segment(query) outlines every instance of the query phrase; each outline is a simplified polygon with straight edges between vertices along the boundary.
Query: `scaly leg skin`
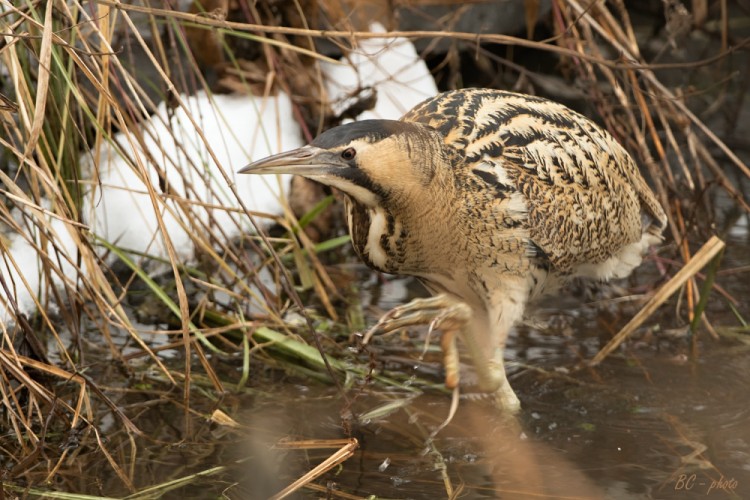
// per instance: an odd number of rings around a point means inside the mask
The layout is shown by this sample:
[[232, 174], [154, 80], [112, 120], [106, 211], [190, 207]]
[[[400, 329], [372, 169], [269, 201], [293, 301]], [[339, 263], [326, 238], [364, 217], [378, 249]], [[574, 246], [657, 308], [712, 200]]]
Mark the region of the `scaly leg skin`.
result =
[[492, 328], [476, 321], [474, 312], [469, 305], [446, 294], [438, 294], [430, 298], [414, 300], [390, 311], [366, 334], [363, 342], [366, 344], [376, 331], [386, 333], [403, 327], [430, 324], [430, 330], [438, 328], [442, 331], [441, 344], [446, 375], [445, 380], [446, 388], [457, 388], [459, 381], [459, 355], [456, 340], [458, 334], [466, 344], [477, 374], [480, 390], [487, 392], [494, 393], [495, 403], [503, 410], [514, 412], [520, 408], [520, 403], [507, 380], [503, 360], [503, 349], [494, 347], [494, 355], [488, 358], [486, 348], [481, 348], [484, 343], [477, 335], [487, 335], [485, 328]]
[[447, 388], [454, 389], [458, 387], [460, 376], [460, 363], [459, 354], [456, 342], [456, 335], [460, 331], [456, 329], [447, 330], [443, 329], [441, 340], [441, 348], [443, 355], [443, 360], [445, 372], [445, 384]]

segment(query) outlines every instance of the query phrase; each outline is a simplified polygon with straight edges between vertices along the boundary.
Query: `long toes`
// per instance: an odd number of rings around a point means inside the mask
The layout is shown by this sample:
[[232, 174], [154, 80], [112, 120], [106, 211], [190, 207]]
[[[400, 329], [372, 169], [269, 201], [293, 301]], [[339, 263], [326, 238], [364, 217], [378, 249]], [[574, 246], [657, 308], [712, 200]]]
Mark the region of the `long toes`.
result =
[[441, 294], [432, 297], [415, 299], [408, 303], [397, 307], [386, 313], [368, 333], [366, 337], [369, 339], [374, 333], [387, 333], [403, 327], [422, 325], [430, 325], [432, 329], [447, 324], [451, 327], [462, 325], [471, 318], [471, 309], [465, 304], [445, 295]]
[[406, 306], [396, 308], [389, 321], [389, 323], [397, 321], [406, 325], [412, 325], [427, 324], [430, 322], [441, 313], [441, 308], [419, 307], [411, 306], [411, 304], [407, 304]]

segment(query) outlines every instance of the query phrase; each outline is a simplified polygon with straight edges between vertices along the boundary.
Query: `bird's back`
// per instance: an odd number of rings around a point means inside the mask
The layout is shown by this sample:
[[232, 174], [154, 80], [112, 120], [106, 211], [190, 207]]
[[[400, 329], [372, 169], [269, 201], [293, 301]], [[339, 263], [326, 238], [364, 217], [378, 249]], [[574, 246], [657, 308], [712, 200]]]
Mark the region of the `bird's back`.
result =
[[523, 227], [528, 230], [530, 251], [561, 275], [583, 275], [605, 279], [627, 275], [640, 261], [640, 255], [647, 245], [657, 242], [666, 223], [665, 213], [629, 155], [608, 133], [583, 116], [560, 104], [536, 97], [489, 89], [466, 89], [441, 94], [422, 103], [403, 116], [401, 120], [421, 123], [436, 129], [455, 152], [453, 168], [459, 169], [497, 198], [505, 199], [505, 204], [523, 212]]

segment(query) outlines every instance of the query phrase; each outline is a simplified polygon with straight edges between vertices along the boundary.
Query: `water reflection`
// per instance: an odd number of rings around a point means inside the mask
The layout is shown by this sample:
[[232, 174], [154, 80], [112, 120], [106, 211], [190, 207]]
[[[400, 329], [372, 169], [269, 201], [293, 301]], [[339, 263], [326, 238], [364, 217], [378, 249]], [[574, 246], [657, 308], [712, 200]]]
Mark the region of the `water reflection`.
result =
[[[448, 414], [450, 398], [441, 394], [407, 395], [364, 390], [347, 403], [327, 388], [302, 398], [281, 395], [271, 408], [257, 407], [246, 417], [259, 432], [250, 433], [245, 446], [262, 458], [275, 440], [287, 436], [306, 438], [344, 438], [346, 426], [361, 444], [355, 456], [317, 483], [357, 496], [375, 495], [391, 498], [448, 498], [453, 494], [463, 498], [695, 498], [716, 495], [720, 498], [746, 498], [750, 488], [750, 412], [747, 402], [750, 391], [750, 365], [738, 356], [728, 361], [724, 347], [718, 346], [695, 364], [675, 365], [670, 357], [652, 356], [635, 368], [623, 360], [610, 362], [597, 371], [599, 379], [579, 373], [580, 384], [571, 384], [570, 379], [532, 371], [516, 378], [524, 409], [516, 420], [501, 416], [486, 400], [465, 396], [453, 421], [432, 440], [428, 437]], [[327, 450], [307, 452], [285, 451], [283, 459], [261, 460], [264, 477], [285, 478], [272, 484], [279, 489], [327, 457]], [[346, 414], [371, 414], [371, 410], [398, 399], [408, 400], [390, 413], [364, 422], [346, 421]]]

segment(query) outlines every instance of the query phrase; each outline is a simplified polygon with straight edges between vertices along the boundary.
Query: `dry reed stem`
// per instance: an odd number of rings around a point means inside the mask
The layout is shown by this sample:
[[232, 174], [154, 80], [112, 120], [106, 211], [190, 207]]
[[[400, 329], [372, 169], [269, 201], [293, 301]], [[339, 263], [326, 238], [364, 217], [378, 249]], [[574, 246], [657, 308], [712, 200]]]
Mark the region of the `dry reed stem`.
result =
[[309, 490], [317, 492], [325, 495], [325, 498], [339, 498], [347, 500], [372, 500], [373, 496], [363, 497], [351, 494], [334, 489], [329, 488], [324, 486], [313, 483], [307, 483], [304, 487]]
[[[721, 150], [731, 161], [735, 166], [741, 170], [746, 177], [750, 178], [750, 168], [715, 134], [680, 100], [658, 80], [651, 67], [639, 65], [637, 61], [637, 55], [630, 52], [628, 48], [607, 36], [607, 33], [576, 0], [566, 0], [568, 4], [572, 6], [576, 12], [581, 14], [597, 32], [601, 34], [628, 62], [633, 62], [635, 67], [640, 73], [665, 99], [669, 100]], [[601, 64], [601, 60], [596, 62]]]
[[[382, 33], [309, 29], [305, 21], [302, 28], [231, 22], [212, 17], [105, 0], [95, 0], [95, 14], [79, 1], [32, 3], [17, 7], [0, 0], [19, 15], [12, 25], [2, 25], [5, 43], [0, 49], [0, 58], [12, 71], [18, 104], [8, 105], [0, 94], [0, 106], [15, 113], [18, 123], [0, 143], [16, 159], [31, 182], [30, 193], [24, 193], [7, 175], [1, 179], [10, 204], [25, 215], [23, 222], [15, 221], [9, 208], [0, 203], [0, 219], [22, 235], [43, 260], [47, 275], [60, 277], [62, 292], [45, 283], [55, 301], [85, 304], [79, 309], [61, 312], [61, 321], [47, 315], [47, 303], [35, 298], [45, 328], [51, 332], [65, 368], [20, 357], [13, 349], [11, 333], [2, 328], [8, 350], [0, 351], [3, 366], [1, 395], [22, 456], [41, 453], [35, 421], [91, 422], [97, 416], [90, 400], [102, 399], [128, 432], [132, 453], [108, 454], [98, 433], [96, 437], [115, 473], [132, 492], [136, 471], [138, 429], [94, 383], [82, 375], [67, 376], [87, 365], [65, 346], [65, 324], [73, 333], [81, 316], [96, 323], [113, 359], [129, 369], [128, 361], [149, 355], [169, 383], [181, 388], [187, 430], [196, 411], [197, 388], [208, 381], [218, 393], [226, 384], [215, 372], [196, 338], [213, 337], [221, 349], [244, 349], [245, 361], [266, 346], [285, 347], [284, 338], [296, 344], [290, 351], [309, 346], [279, 332], [267, 343], [263, 334], [242, 337], [241, 345], [226, 335], [234, 330], [253, 331], [261, 325], [282, 325], [280, 293], [274, 294], [256, 279], [261, 267], [268, 267], [275, 276], [276, 290], [285, 289], [298, 308], [305, 310], [279, 257], [290, 252], [310, 274], [310, 284], [330, 317], [336, 318], [331, 298], [336, 290], [315, 252], [315, 246], [302, 233], [277, 253], [271, 246], [282, 242], [268, 238], [250, 214], [259, 236], [246, 240], [263, 262], [258, 267], [247, 261], [247, 250], [229, 240], [227, 228], [219, 226], [214, 211], [232, 212], [232, 223], [238, 227], [245, 210], [226, 209], [203, 198], [189, 180], [201, 167], [144, 155], [145, 143], [154, 139], [152, 130], [136, 125], [158, 107], [122, 63], [127, 55], [112, 48], [118, 22], [145, 52], [149, 62], [158, 72], [157, 83], [171, 90], [188, 87], [192, 78], [205, 88], [203, 77], [191, 63], [176, 70], [168, 68], [169, 50], [184, 42], [185, 25], [231, 35], [233, 31], [255, 33], [241, 36], [262, 44], [271, 73], [265, 84], [265, 96], [277, 85], [289, 91], [284, 72], [295, 72], [301, 56], [338, 63], [311, 50], [313, 38], [325, 38], [348, 50], [360, 40], [393, 37], [451, 39], [470, 45], [500, 44], [550, 52], [572, 63], [593, 92], [595, 103], [609, 128], [641, 155], [656, 184], [663, 203], [668, 203], [666, 188], [680, 182], [671, 174], [669, 153], [674, 152], [689, 189], [700, 191], [710, 187], [711, 178], [705, 179], [699, 168], [705, 164], [717, 183], [748, 212], [750, 205], [696, 134], [696, 127], [715, 143], [718, 139], [686, 107], [681, 94], [670, 93], [655, 77], [654, 68], [696, 67], [711, 64], [748, 45], [747, 39], [730, 48], [727, 42], [726, 3], [722, 3], [723, 53], [694, 63], [649, 65], [644, 63], [622, 1], [613, 2], [621, 21], [601, 2], [582, 7], [577, 1], [554, 3], [560, 34], [542, 43], [504, 35], [481, 35], [451, 31], [394, 31]], [[130, 280], [120, 289], [114, 287], [75, 202], [75, 190], [68, 187], [55, 159], [54, 149], [75, 148], [61, 133], [58, 144], [39, 125], [51, 108], [51, 86], [61, 79], [54, 55], [68, 58], [77, 75], [66, 92], [70, 105], [61, 112], [70, 114], [77, 105], [94, 125], [91, 183], [77, 187], [98, 189], [98, 166], [107, 143], [113, 143], [113, 125], [123, 132], [122, 144], [114, 145], [145, 184], [153, 211], [171, 215], [189, 235], [199, 254], [217, 270], [204, 275], [193, 274], [178, 260], [165, 232], [163, 217], [157, 219], [169, 251], [167, 262], [176, 281], [180, 340], [155, 349], [132, 323], [123, 302], [134, 280]], [[80, 385], [70, 404], [62, 402], [24, 370], [29, 367]], [[185, 197], [161, 191], [149, 181], [149, 173], [165, 174], [164, 160], [177, 170], [185, 188]], [[161, 350], [181, 347], [186, 359], [182, 374], [164, 366]], [[186, 112], [188, 121], [178, 127], [195, 129], [204, 143], [201, 120], [175, 91], [175, 104]], [[110, 328], [124, 328], [139, 350], [126, 356], [120, 352], [120, 340], [109, 335]], [[681, 206], [669, 210], [671, 231], [676, 241], [686, 238]], [[63, 222], [77, 249], [68, 256], [51, 224], [52, 219]], [[189, 312], [183, 282], [189, 280], [208, 294]], [[36, 82], [20, 73], [25, 51], [41, 62]], [[153, 40], [147, 43], [129, 14], [148, 14]], [[208, 293], [226, 292], [233, 312], [213, 310]], [[318, 371], [327, 360], [311, 324], [307, 323], [322, 356], [310, 361], [313, 353], [303, 353]], [[31, 394], [25, 409], [16, 390], [6, 390], [14, 378]], [[49, 480], [71, 456], [63, 453], [50, 461]], [[246, 304], [258, 304], [266, 314], [243, 319]], [[718, 146], [747, 177], [749, 170], [718, 141]], [[66, 18], [66, 29], [56, 30], [49, 21], [53, 3], [56, 19]], [[281, 222], [293, 235], [298, 221], [288, 213]], [[296, 47], [283, 36], [305, 37], [305, 47]], [[18, 266], [1, 246], [0, 255], [11, 268]], [[683, 247], [686, 268], [697, 260]], [[315, 64], [316, 84], [323, 89], [320, 67]], [[609, 59], [604, 55], [611, 46], [621, 57]], [[206, 379], [189, 364], [197, 359]], [[32, 18], [33, 7], [45, 6], [38, 18]], [[156, 27], [157, 18], [167, 19], [162, 32]], [[93, 90], [84, 90], [77, 79], [87, 80]], [[319, 127], [323, 122], [323, 101], [319, 101]], [[444, 62], [457, 65], [456, 51]], [[218, 160], [208, 143], [209, 162]], [[229, 182], [232, 195], [242, 203], [242, 198]], [[74, 43], [67, 33], [80, 28]], [[607, 356], [603, 348], [591, 364]], [[333, 369], [344, 370], [343, 365], [334, 358]], [[225, 182], [230, 178], [225, 168], [219, 168]], [[684, 138], [688, 141], [687, 153], [678, 142]], [[31, 148], [51, 154], [29, 155]], [[209, 197], [219, 199], [213, 183]], [[614, 99], [607, 94], [607, 84], [614, 88]], [[284, 57], [280, 51], [294, 51], [294, 57]], [[38, 39], [22, 37], [39, 32]], [[253, 17], [261, 18], [253, 4]]]
[[48, 2], [46, 6], [41, 45], [39, 57], [39, 76], [37, 81], [37, 85], [33, 119], [25, 147], [22, 163], [29, 157], [36, 146], [41, 134], [44, 122], [50, 76], [50, 65], [52, 53], [52, 14], [54, 2]]
[[594, 366], [600, 363], [630, 335], [647, 320], [656, 309], [667, 300], [681, 287], [694, 276], [706, 265], [725, 247], [725, 243], [716, 236], [712, 236], [693, 256], [678, 273], [658, 289], [645, 305], [641, 309], [592, 359], [588, 364]]
[[350, 438], [349, 439], [321, 440], [289, 441], [282, 440], [275, 446], [285, 449], [323, 449], [339, 447], [339, 449], [320, 464], [285, 488], [281, 491], [269, 498], [272, 500], [280, 500], [285, 498], [345, 461], [353, 455], [358, 446], [358, 442], [356, 438]]
[[[270, 255], [283, 277], [282, 284], [285, 290], [300, 309], [305, 309], [293, 285], [293, 280], [286, 272], [276, 252], [271, 251]], [[127, 14], [123, 15], [133, 30], [134, 35], [170, 90], [175, 90], [171, 81], [160, 66], [143, 38], [138, 32]], [[212, 160], [218, 165], [220, 164], [211, 146], [206, 140], [196, 120], [187, 108], [183, 100], [177, 93], [173, 92], [174, 97], [180, 107], [187, 111], [187, 117], [200, 135]], [[324, 362], [329, 373], [333, 376], [333, 372], [323, 351], [316, 332], [309, 318], [305, 317], [314, 340], [323, 357]], [[227, 173], [222, 168], [221, 172], [229, 188], [245, 212], [249, 212]], [[256, 223], [253, 218], [249, 218], [257, 232], [268, 248], [271, 248], [266, 238], [265, 232]], [[149, 194], [152, 198], [155, 207], [157, 207], [151, 184], [146, 184], [149, 189]], [[173, 249], [168, 243], [168, 250], [170, 254], [170, 259], [174, 267]], [[181, 300], [183, 292], [180, 281], [178, 288]], [[187, 311], [181, 312], [181, 318], [187, 317]], [[139, 161], [139, 170], [143, 169]], [[163, 229], [162, 235], [167, 239]], [[186, 349], [189, 344], [186, 339]], [[179, 279], [176, 273], [174, 278]], [[324, 293], [322, 297], [327, 297]], [[319, 288], [319, 292], [323, 290]], [[161, 224], [161, 219], [158, 219]]]
[[[145, 182], [154, 211], [163, 242], [168, 254], [170, 264], [172, 268], [175, 286], [177, 291], [180, 313], [181, 331], [185, 355], [184, 366], [183, 402], [185, 407], [184, 418], [184, 424], [188, 435], [192, 435], [192, 420], [189, 413], [191, 392], [190, 387], [190, 376], [192, 359], [191, 352], [192, 344], [190, 340], [191, 324], [187, 294], [182, 280], [178, 256], [159, 208], [161, 200], [157, 194], [153, 185], [149, 182]], [[140, 34], [138, 29], [127, 14], [123, 14], [124, 18], [138, 41], [143, 47], [154, 66], [161, 75], [164, 82], [168, 84], [168, 90], [176, 95], [176, 89], [171, 85], [171, 81], [163, 71]], [[200, 349], [197, 353], [203, 366], [214, 380], [218, 380]], [[142, 177], [146, 181], [149, 177], [145, 165], [138, 161], [138, 167]], [[102, 37], [102, 43], [109, 45], [109, 41]], [[200, 128], [193, 122], [194, 127]], [[214, 161], [218, 163], [214, 155]]]

